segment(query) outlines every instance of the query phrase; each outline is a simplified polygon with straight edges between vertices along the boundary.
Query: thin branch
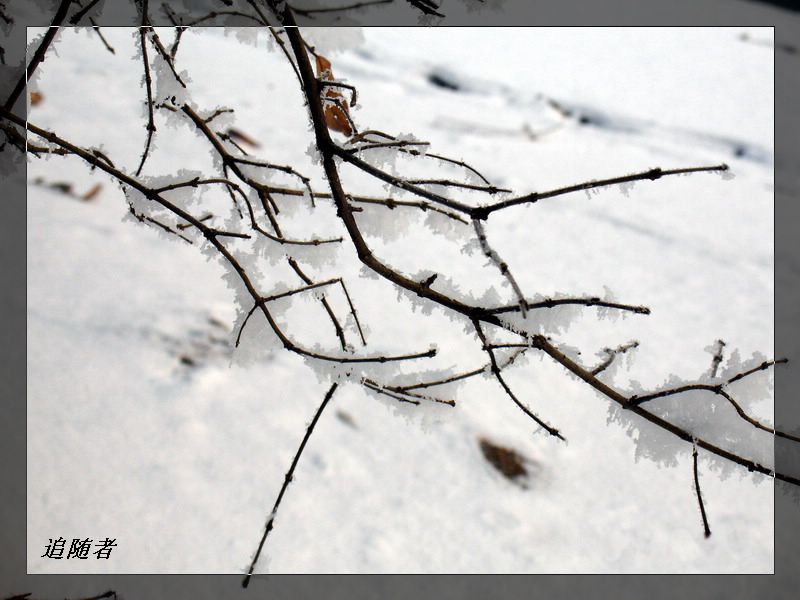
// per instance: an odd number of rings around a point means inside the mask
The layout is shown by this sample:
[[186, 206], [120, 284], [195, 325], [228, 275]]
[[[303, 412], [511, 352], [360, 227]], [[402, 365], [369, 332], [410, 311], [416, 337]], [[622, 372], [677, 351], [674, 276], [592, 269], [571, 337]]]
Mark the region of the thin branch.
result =
[[[525, 301], [525, 306], [528, 310], [550, 308], [562, 305], [581, 305], [589, 307], [597, 307], [610, 308], [640, 314], [649, 315], [651, 312], [649, 308], [645, 306], [630, 305], [607, 301], [595, 296], [586, 298], [547, 298], [543, 300], [531, 301]], [[519, 312], [521, 309], [519, 305], [513, 305], [486, 309], [488, 313], [497, 315], [512, 312]]]
[[618, 184], [628, 183], [643, 180], [649, 180], [654, 181], [666, 176], [703, 172], [724, 172], [730, 170], [727, 164], [664, 170], [660, 168], [654, 168], [643, 172], [600, 180], [594, 180], [549, 191], [528, 194], [520, 197], [505, 200], [489, 205], [478, 208], [473, 215], [476, 219], [486, 219], [491, 213], [514, 206], [522, 204], [532, 204], [540, 200], [570, 193]]
[[363, 378], [361, 381], [362, 385], [372, 390], [401, 401], [417, 405], [422, 404], [418, 401], [423, 400], [430, 402], [443, 404], [454, 407], [456, 403], [452, 399], [446, 400], [423, 394], [416, 393], [400, 387], [378, 383], [368, 378]]
[[312, 17], [317, 14], [340, 12], [344, 12], [361, 8], [378, 5], [393, 3], [395, 0], [364, 0], [349, 4], [330, 7], [308, 8], [304, 8], [293, 5], [290, 5], [292, 11], [301, 16], [308, 17]]
[[[697, 383], [689, 384], [652, 393], [647, 395], [631, 396], [628, 402], [633, 406], [638, 406], [656, 399], [679, 394], [691, 391], [709, 391], [724, 398], [736, 411], [741, 418], [756, 428], [777, 436], [795, 441], [800, 442], [800, 437], [778, 430], [763, 424], [747, 414], [743, 408], [723, 387], [734, 380], [729, 380], [721, 384], [709, 384]], [[753, 373], [758, 370], [762, 370], [761, 366], [754, 370], [750, 370], [747, 374]], [[738, 375], [735, 380], [742, 379]]]
[[493, 195], [499, 193], [510, 193], [512, 190], [489, 185], [487, 186], [463, 183], [445, 179], [415, 179], [417, 180], [406, 179], [405, 182], [415, 185], [435, 185], [445, 187], [453, 187], [488, 193], [488, 194]]
[[103, 35], [99, 26], [98, 27], [94, 18], [90, 18], [89, 20], [93, 27], [94, 31], [105, 47], [110, 53], [115, 54], [115, 50], [109, 43]]
[[704, 534], [706, 538], [710, 537], [711, 533], [704, 504], [700, 487], [698, 469], [698, 451], [696, 442], [693, 442], [693, 473], [695, 489], [699, 506], [701, 513], [704, 530]]
[[314, 283], [310, 283], [301, 287], [260, 298], [260, 302], [269, 302], [290, 297], [297, 294], [327, 286], [341, 282], [340, 278], [336, 278]]
[[180, 30], [183, 30], [185, 25], [182, 18], [177, 15], [174, 11], [166, 2], [161, 2], [161, 8], [165, 15], [171, 23], [175, 27]]
[[211, 178], [201, 179], [199, 176], [187, 181], [179, 182], [152, 189], [157, 193], [160, 193], [186, 187], [196, 188], [201, 185], [222, 184], [233, 189], [244, 197], [244, 193], [236, 183], [224, 178]]
[[695, 437], [684, 429], [658, 416], [638, 405], [626, 396], [602, 381], [568, 357], [543, 336], [537, 335], [531, 339], [532, 345], [543, 351], [560, 364], [595, 389], [625, 409], [634, 413], [688, 443], [695, 443], [699, 447], [716, 455], [746, 468], [750, 471], [758, 472], [778, 479], [794, 485], [800, 486], [800, 478], [777, 471], [751, 460], [724, 449], [710, 442]]
[[430, 0], [407, 0], [408, 3], [420, 10], [423, 14], [428, 15], [440, 17], [446, 16], [438, 11], [439, 6]]
[[321, 99], [323, 102], [327, 102], [335, 104], [340, 110], [340, 114], [344, 116], [348, 122], [351, 132], [352, 133], [357, 134], [358, 130], [356, 126], [349, 113], [347, 106], [342, 102], [341, 98], [333, 96], [326, 95], [322, 94]]
[[771, 361], [763, 361], [761, 364], [736, 375], [728, 379], [727, 383], [730, 384], [761, 370], [764, 370], [778, 364], [788, 364], [788, 358], [782, 358]]
[[[424, 156], [459, 166], [472, 173], [482, 180], [487, 186], [491, 185], [488, 179], [480, 172], [472, 166], [462, 160], [458, 160], [441, 155], [428, 152], [423, 153], [413, 148], [405, 148], [401, 145], [397, 150], [415, 156]], [[394, 141], [402, 141], [393, 136], [377, 130], [366, 130], [348, 140], [349, 145], [360, 141], [365, 140], [367, 136], [372, 135]], [[405, 145], [419, 145], [430, 146], [429, 142], [419, 142], [407, 141]], [[379, 147], [374, 141], [371, 146], [359, 146], [356, 150], [368, 149], [370, 147]]]
[[[243, 181], [256, 190], [263, 201], [269, 187], [262, 184], [252, 179], [243, 172], [239, 165], [247, 164], [279, 170], [296, 176], [307, 185], [313, 201], [313, 190], [311, 190], [308, 178], [297, 172], [291, 167], [243, 158], [230, 155], [222, 143], [208, 126], [207, 122], [189, 106], [183, 106], [181, 109], [210, 142], [222, 160], [224, 169], [230, 169]], [[273, 235], [259, 226], [250, 202], [245, 196], [245, 203], [248, 209], [252, 227], [258, 232], [272, 240], [282, 244], [295, 245], [309, 245], [318, 246], [322, 244], [340, 243], [342, 238], [299, 240], [293, 240], [284, 237], [276, 221], [272, 216], [264, 202], [263, 206], [276, 233]], [[216, 111], [210, 118], [214, 117], [220, 111]]]
[[[312, 207], [315, 206], [315, 195], [313, 190], [310, 185], [310, 179], [297, 171], [293, 167], [286, 165], [280, 165], [261, 160], [233, 156], [228, 154], [229, 160], [233, 163], [261, 167], [282, 172], [297, 177], [306, 187], [307, 192], [310, 196]], [[244, 177], [246, 181], [250, 182], [250, 178]]]
[[425, 156], [456, 165], [461, 167], [471, 172], [481, 179], [487, 186], [491, 184], [484, 175], [467, 163], [463, 161], [450, 158], [442, 155], [426, 152]]
[[184, 27], [176, 27], [175, 37], [169, 51], [169, 54], [173, 62], [174, 63], [180, 43], [183, 35], [188, 28]]
[[[469, 371], [439, 379], [420, 382], [408, 385], [398, 386], [394, 386], [401, 391], [407, 391], [438, 386], [458, 381], [462, 381], [485, 373], [491, 369], [491, 363], [488, 363], [478, 368]], [[526, 345], [526, 346], [512, 353], [501, 365], [498, 361], [498, 365], [501, 371], [515, 362], [523, 354], [531, 347]]]
[[715, 349], [710, 370], [710, 377], [715, 378], [717, 374], [718, 368], [723, 359], [723, 351], [726, 344], [722, 339], [716, 341], [716, 349]]
[[228, 108], [218, 108], [213, 111], [212, 114], [204, 119], [203, 120], [207, 125], [213, 120], [219, 116], [223, 114], [229, 113], [233, 113], [235, 110]]
[[524, 319], [527, 315], [527, 305], [524, 294], [517, 283], [506, 262], [502, 260], [495, 250], [489, 245], [487, 237], [481, 221], [477, 219], [473, 219], [472, 223], [482, 251], [489, 261], [497, 267], [503, 277], [505, 277], [517, 297], [519, 310]]
[[238, 16], [252, 21], [257, 25], [263, 26], [268, 24], [265, 21], [251, 14], [240, 11], [232, 10], [221, 10], [219, 11], [213, 11], [192, 21], [187, 22], [183, 24], [187, 27], [197, 26], [208, 21], [212, 21], [221, 16]]
[[136, 211], [132, 204], [129, 203], [129, 211], [139, 222], [148, 222], [167, 232], [176, 236], [190, 244], [195, 244], [192, 240], [164, 223], [147, 215], [144, 215]]
[[[257, 14], [260, 20], [262, 25], [267, 26], [273, 25], [264, 13], [260, 9], [257, 3], [253, 0], [247, 0], [247, 2], [253, 9]], [[274, 11], [273, 0], [266, 0], [266, 4]], [[277, 14], [278, 18], [280, 18]], [[287, 9], [288, 11], [288, 4]]]
[[47, 147], [29, 143], [21, 133], [10, 124], [3, 124], [2, 129], [9, 143], [23, 153], [29, 152], [38, 158], [40, 154], [64, 155], [69, 153], [62, 148]]
[[564, 441], [566, 441], [559, 431], [542, 420], [523, 404], [515, 395], [503, 377], [495, 356], [494, 351], [488, 342], [479, 321], [477, 319], [472, 321], [476, 332], [482, 344], [490, 359], [490, 369], [492, 374], [515, 404], [528, 416], [532, 419], [550, 434]]
[[59, 27], [63, 22], [67, 15], [72, 0], [61, 0], [51, 22], [50, 26], [45, 33], [42, 40], [33, 55], [25, 71], [18, 80], [15, 86], [2, 107], [7, 111], [11, 111], [18, 99], [25, 89], [28, 82], [38, 67], [45, 59], [47, 51], [59, 31]]
[[[431, 203], [425, 201], [405, 200], [401, 200], [390, 197], [382, 198], [347, 194], [347, 198], [351, 203], [362, 204], [380, 205], [392, 210], [397, 207], [407, 207], [420, 209], [424, 212], [430, 211], [435, 212], [460, 223], [466, 225], [470, 224], [467, 220], [458, 214], [438, 207]], [[270, 186], [265, 186], [264, 190], [272, 194], [298, 197], [302, 197], [306, 195], [307, 191], [289, 188]], [[322, 192], [315, 189], [314, 194], [315, 199], [333, 199], [331, 192]]]
[[[307, 189], [313, 206], [315, 202], [314, 192], [310, 185], [310, 179], [297, 171], [293, 167], [286, 165], [279, 165], [265, 161], [233, 156], [225, 148], [208, 126], [208, 121], [203, 119], [189, 106], [183, 106], [181, 109], [210, 142], [221, 159], [224, 167], [229, 168], [243, 181], [257, 189], [265, 189], [269, 187], [263, 185], [249, 177], [243, 172], [239, 165], [248, 165], [261, 167], [279, 171], [297, 177]], [[217, 110], [209, 119], [217, 116]]]
[[[323, 296], [319, 299], [322, 305], [329, 317], [334, 327], [337, 336], [340, 342], [342, 350], [347, 350], [347, 344], [344, 331], [326, 297]], [[312, 285], [312, 281], [303, 271], [295, 259], [291, 257], [288, 257], [288, 263], [299, 277], [308, 285]], [[340, 277], [339, 279], [333, 281], [338, 281], [344, 285]]]
[[296, 65], [283, 40], [279, 34], [285, 30], [269, 27], [269, 30], [274, 39], [279, 46], [287, 61], [291, 66], [299, 82], [303, 83]]
[[158, 52], [170, 69], [177, 83], [181, 85], [181, 87], [186, 88], [186, 85], [178, 73], [174, 65], [173, 55], [164, 46], [155, 30], [151, 28], [149, 28], [151, 35], [151, 40]]
[[420, 405], [421, 403], [419, 400], [411, 399], [404, 396], [399, 393], [391, 392], [384, 388], [374, 383], [370, 382], [370, 380], [366, 379], [362, 380], [362, 384], [369, 389], [379, 394], [384, 395], [400, 402], [415, 405]]
[[635, 340], [621, 345], [613, 349], [609, 348], [606, 348], [602, 351], [606, 354], [606, 358], [596, 367], [590, 371], [595, 376], [606, 370], [607, 368], [611, 366], [615, 359], [620, 355], [624, 354], [630, 350], [638, 347], [639, 342]]
[[[420, 201], [398, 200], [391, 198], [376, 198], [360, 196], [352, 196], [348, 195], [348, 199], [353, 203], [360, 204], [365, 204], [380, 205], [392, 210], [397, 207], [406, 207], [417, 208], [425, 212], [429, 211], [435, 212], [464, 225], [469, 224], [464, 218], [455, 213], [440, 208], [425, 201]], [[331, 194], [321, 194], [317, 193], [317, 198], [329, 198]]]
[[73, 25], [77, 25], [84, 16], [93, 8], [97, 5], [100, 0], [91, 0], [87, 5], [76, 13], [70, 18], [69, 23]]
[[346, 162], [386, 183], [413, 194], [462, 213], [472, 215], [475, 208], [463, 203], [445, 197], [409, 183], [374, 166], [353, 155], [352, 149], [342, 148], [329, 141], [331, 152]]
[[366, 346], [367, 344], [365, 337], [358, 315], [346, 286], [344, 280], [340, 280], [341, 286], [352, 315], [363, 346]]
[[259, 306], [259, 303], [254, 303], [252, 307], [247, 314], [245, 318], [239, 328], [235, 342], [234, 348], [238, 348], [240, 344], [242, 334], [247, 323], [252, 315]]
[[288, 470], [285, 476], [283, 484], [279, 492], [278, 496], [268, 517], [263, 534], [260, 540], [256, 551], [242, 584], [243, 587], [247, 587], [252, 576], [256, 565], [268, 536], [273, 527], [277, 512], [288, 486], [293, 478], [294, 472], [299, 461], [301, 455], [319, 419], [332, 397], [338, 386], [338, 383], [333, 383], [325, 395], [306, 431], [304, 436]]
[[245, 156], [249, 156], [249, 154], [237, 141], [237, 136], [241, 137], [239, 133], [236, 129], [230, 129], [226, 132], [216, 131], [217, 136], [222, 140], [229, 143], [240, 152]]
[[147, 52], [146, 35], [146, 28], [141, 26], [139, 32], [140, 34], [139, 39], [141, 47], [146, 89], [148, 118], [146, 127], [147, 131], [145, 146], [139, 165], [135, 173], [136, 177], [140, 175], [146, 160], [149, 154], [153, 136], [156, 129], [154, 121], [154, 108], [152, 92], [152, 84], [149, 61]]
[[[399, 150], [405, 148], [411, 147], [428, 146], [428, 142], [408, 140], [400, 140], [392, 139], [392, 141], [380, 142], [366, 142], [348, 149], [347, 150], [354, 154], [357, 154], [367, 150], [378, 149], [394, 148]], [[349, 138], [348, 143], [353, 143], [353, 138]], [[410, 181], [406, 181], [409, 183], [414, 183]]]
[[347, 89], [351, 92], [351, 98], [349, 102], [349, 106], [352, 107], [356, 106], [357, 102], [357, 91], [355, 86], [341, 82], [337, 81], [333, 81], [318, 79], [318, 84], [322, 90], [326, 87], [337, 87]]
[[[177, 216], [185, 220], [198, 229], [232, 267], [237, 272], [254, 301], [259, 302], [261, 310], [273, 331], [287, 350], [305, 356], [329, 362], [350, 363], [385, 363], [430, 358], [438, 354], [433, 348], [423, 352], [395, 355], [383, 355], [362, 357], [332, 356], [309, 350], [295, 344], [282, 331], [266, 308], [266, 303], [259, 301], [261, 297], [254, 287], [250, 279], [238, 261], [217, 238], [223, 236], [250, 237], [246, 234], [222, 231], [208, 227], [196, 218], [159, 195], [137, 180], [104, 163], [95, 155], [66, 141], [52, 133], [28, 123], [29, 131], [68, 150], [82, 159], [113, 176], [121, 182], [137, 190], [148, 198], [157, 202]], [[2, 109], [0, 115], [15, 124], [23, 125], [26, 121]]]

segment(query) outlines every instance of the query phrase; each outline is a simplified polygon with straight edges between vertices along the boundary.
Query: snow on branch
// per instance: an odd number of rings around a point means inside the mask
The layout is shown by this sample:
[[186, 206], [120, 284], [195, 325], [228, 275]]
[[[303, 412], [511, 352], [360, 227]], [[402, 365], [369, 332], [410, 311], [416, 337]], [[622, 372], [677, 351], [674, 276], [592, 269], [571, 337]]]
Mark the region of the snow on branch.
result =
[[[146, 94], [145, 146], [133, 175], [97, 151], [76, 144], [13, 113], [14, 95], [0, 111], [5, 136], [24, 140], [25, 127], [35, 142], [28, 150], [76, 156], [122, 185], [134, 219], [165, 234], [198, 246], [205, 255], [223, 265], [239, 311], [233, 345], [241, 350], [248, 336], [260, 335], [256, 342], [270, 349], [300, 354], [330, 387], [307, 429], [273, 507], [243, 585], [248, 584], [299, 459], [323, 411], [339, 385], [349, 382], [417, 411], [429, 405], [455, 406], [454, 385], [479, 377], [491, 378], [516, 406], [550, 436], [565, 441], [559, 429], [525, 405], [503, 375], [522, 355], [538, 354], [551, 360], [639, 422], [646, 421], [677, 443], [692, 449], [695, 488], [707, 536], [711, 534], [700, 490], [697, 463], [698, 449], [729, 463], [797, 485], [799, 480], [749, 456], [739, 448], [728, 448], [656, 410], [660, 399], [692, 392], [709, 392], [725, 401], [750, 427], [800, 443], [798, 436], [777, 430], [752, 417], [731, 387], [787, 361], [780, 359], [722, 366], [724, 341], [713, 347], [712, 366], [705, 377], [650, 391], [625, 392], [611, 385], [608, 371], [619, 359], [641, 345], [636, 341], [602, 349], [599, 364], [583, 366], [576, 352], [544, 334], [544, 315], [551, 314], [553, 331], [565, 329], [568, 319], [557, 310], [579, 311], [588, 308], [647, 316], [649, 307], [615, 301], [611, 296], [553, 294], [547, 297], [523, 288], [491, 241], [485, 222], [495, 212], [565, 194], [683, 174], [729, 171], [726, 164], [645, 171], [510, 197], [511, 190], [496, 186], [476, 168], [462, 160], [429, 152], [430, 144], [412, 137], [366, 128], [359, 132], [349, 110], [358, 100], [357, 86], [334, 79], [328, 60], [306, 42], [294, 22], [294, 14], [310, 17], [323, 11], [284, 2], [249, 3], [249, 11], [218, 11], [190, 22], [163, 6], [178, 29], [170, 49], [149, 25], [146, 1], [142, 8], [142, 26], [137, 32]], [[245, 152], [242, 132], [234, 136], [232, 107], [199, 107], [191, 98], [191, 79], [177, 67], [181, 29], [224, 14], [243, 16], [270, 27], [270, 33], [297, 77], [311, 121], [312, 148], [328, 189], [314, 188], [314, 177], [299, 168]], [[470, 239], [511, 289], [512, 298], [478, 297], [461, 291], [445, 272], [406, 273], [390, 263], [368, 239], [362, 220], [370, 210], [382, 211], [394, 225], [407, 213], [436, 215]], [[393, 348], [392, 340], [376, 339], [359, 315], [357, 280], [336, 270], [345, 251], [361, 262], [363, 271], [418, 304], [464, 321], [467, 342], [485, 354], [485, 364], [411, 373], [400, 368], [406, 363], [423, 363], [443, 353], [433, 344], [421, 350]], [[171, 124], [186, 127], [211, 151], [217, 172], [210, 174], [181, 172], [162, 179], [141, 175], [154, 143], [156, 115], [163, 114]], [[333, 330], [308, 344], [294, 335], [290, 306], [307, 301], [321, 311]], [[444, 163], [465, 177], [405, 177], [393, 165], [399, 155], [411, 161]], [[345, 165], [369, 180], [400, 191], [402, 197], [361, 194], [345, 185], [339, 170]], [[220, 187], [230, 200], [226, 215], [205, 210], [204, 198]], [[342, 11], [386, 3], [379, 0], [342, 5], [328, 10]], [[489, 204], [473, 204], [460, 194], [504, 198]], [[438, 5], [428, 1], [410, 3], [428, 14], [437, 14]], [[304, 219], [290, 219], [291, 210], [303, 211]], [[335, 142], [332, 130], [347, 140]], [[44, 38], [42, 54], [53, 39]]]

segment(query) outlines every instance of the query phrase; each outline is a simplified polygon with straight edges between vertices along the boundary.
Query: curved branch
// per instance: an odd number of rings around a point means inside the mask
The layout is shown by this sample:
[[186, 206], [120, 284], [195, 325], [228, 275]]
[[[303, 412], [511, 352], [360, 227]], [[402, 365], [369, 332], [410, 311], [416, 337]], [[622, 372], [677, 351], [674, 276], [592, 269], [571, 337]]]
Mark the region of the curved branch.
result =
[[493, 346], [489, 344], [480, 324], [479, 320], [473, 320], [473, 325], [478, 336], [482, 344], [490, 359], [490, 371], [511, 399], [526, 415], [532, 419], [550, 434], [566, 442], [566, 440], [557, 429], [547, 424], [531, 411], [518, 399], [502, 376], [501, 371], [495, 356]]

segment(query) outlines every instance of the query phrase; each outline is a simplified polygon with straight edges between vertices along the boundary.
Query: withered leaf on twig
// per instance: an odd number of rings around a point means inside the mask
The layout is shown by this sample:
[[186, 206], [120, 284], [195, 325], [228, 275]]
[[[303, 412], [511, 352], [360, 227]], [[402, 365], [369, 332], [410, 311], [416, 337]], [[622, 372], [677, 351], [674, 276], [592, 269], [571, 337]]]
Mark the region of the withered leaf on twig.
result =
[[[330, 130], [342, 133], [348, 137], [353, 136], [353, 131], [349, 117], [348, 102], [344, 95], [332, 86], [325, 86], [321, 96], [334, 100], [333, 102], [325, 101], [323, 108], [326, 125]], [[325, 81], [334, 81], [334, 77], [332, 71], [330, 61], [318, 54], [316, 56], [316, 67], [318, 79]]]

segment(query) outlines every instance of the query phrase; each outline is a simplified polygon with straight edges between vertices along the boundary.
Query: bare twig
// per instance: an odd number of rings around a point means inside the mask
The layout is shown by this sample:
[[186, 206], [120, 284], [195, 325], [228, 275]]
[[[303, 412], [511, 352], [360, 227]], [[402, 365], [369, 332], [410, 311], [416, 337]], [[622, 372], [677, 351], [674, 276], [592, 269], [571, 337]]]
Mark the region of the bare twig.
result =
[[[532, 301], [525, 300], [524, 305], [528, 310], [551, 308], [564, 305], [581, 305], [589, 307], [594, 307], [609, 308], [639, 314], [649, 315], [651, 311], [648, 307], [644, 306], [631, 305], [603, 300], [596, 296], [585, 298], [546, 298], [542, 300]], [[488, 313], [497, 315], [512, 312], [520, 312], [521, 308], [519, 304], [509, 306], [504, 306], [486, 309]]]
[[497, 202], [497, 203], [478, 208], [473, 216], [480, 219], [486, 219], [492, 212], [523, 204], [532, 204], [540, 200], [570, 193], [618, 184], [628, 183], [643, 180], [656, 180], [666, 176], [703, 172], [724, 172], [730, 170], [727, 164], [720, 165], [663, 170], [659, 167], [643, 172], [600, 180], [595, 180], [568, 186], [545, 192], [531, 193], [526, 195]]
[[148, 116], [148, 120], [146, 125], [147, 135], [145, 145], [140, 162], [135, 172], [136, 176], [140, 175], [149, 153], [152, 141], [156, 128], [154, 121], [154, 106], [152, 92], [152, 84], [149, 61], [147, 52], [146, 33], [146, 29], [143, 25], [139, 31], [139, 38], [142, 54], [146, 91], [146, 97]]
[[566, 441], [559, 431], [542, 420], [523, 404], [516, 396], [510, 388], [503, 377], [493, 349], [487, 340], [480, 323], [478, 320], [473, 320], [473, 325], [478, 336], [482, 344], [490, 359], [490, 369], [495, 378], [515, 404], [528, 416], [532, 419], [550, 434], [564, 441]]
[[706, 538], [710, 537], [711, 533], [704, 504], [700, 487], [698, 469], [698, 452], [696, 443], [693, 443], [693, 451], [692, 455], [693, 459], [693, 475], [696, 495], [701, 513], [704, 530], [704, 534]]
[[59, 26], [64, 22], [71, 4], [73, 0], [61, 0], [58, 6], [51, 22], [51, 26], [46, 31], [39, 45], [35, 51], [25, 71], [19, 79], [2, 107], [7, 111], [11, 111], [19, 97], [26, 88], [27, 81], [31, 78], [38, 67], [45, 59], [47, 51], [59, 31]]
[[758, 366], [738, 374], [721, 383], [717, 384], [692, 383], [644, 395], [631, 396], [628, 401], [631, 406], [639, 406], [645, 403], [661, 398], [691, 391], [709, 391], [724, 398], [736, 411], [739, 417], [756, 428], [783, 438], [798, 442], [800, 442], [800, 437], [773, 428], [763, 424], [747, 414], [743, 408], [724, 387], [756, 372], [777, 364], [785, 363], [787, 359], [780, 359], [776, 361], [766, 361]]
[[[153, 44], [156, 49], [170, 69], [176, 81], [181, 87], [186, 88], [186, 85], [178, 73], [174, 65], [174, 54], [166, 49], [155, 30], [150, 27], [149, 30]], [[176, 52], [178, 39], [176, 39], [176, 43], [173, 47]]]
[[438, 11], [439, 6], [431, 0], [405, 0], [410, 4], [420, 10], [423, 14], [428, 15], [440, 17], [444, 17], [444, 14]]
[[325, 395], [306, 431], [304, 436], [288, 470], [285, 476], [284, 481], [277, 498], [269, 515], [265, 527], [264, 532], [260, 540], [255, 554], [245, 577], [241, 585], [246, 588], [253, 574], [256, 565], [268, 536], [273, 527], [279, 506], [292, 479], [301, 455], [319, 419], [332, 397], [338, 386], [338, 383], [333, 383]]
[[527, 303], [524, 295], [505, 261], [503, 261], [493, 248], [489, 245], [487, 237], [481, 221], [477, 219], [473, 219], [472, 223], [481, 248], [484, 254], [490, 262], [496, 266], [500, 272], [506, 279], [517, 297], [519, 305], [519, 311], [524, 319], [527, 315]]
[[[329, 317], [334, 327], [337, 336], [340, 342], [342, 350], [347, 350], [347, 344], [344, 331], [326, 297], [319, 298], [322, 305]], [[308, 285], [313, 285], [312, 281], [303, 271], [297, 262], [294, 258], [288, 257], [288, 263], [301, 279]], [[341, 279], [335, 280], [339, 282], [344, 286]]]
[[381, 393], [386, 393], [398, 400], [398, 395], [401, 397], [408, 397], [409, 399], [403, 398], [403, 401], [415, 404], [421, 404], [415, 399], [423, 400], [435, 403], [445, 404], [454, 407], [456, 403], [453, 399], [444, 400], [430, 395], [422, 394], [412, 391], [407, 387], [384, 384], [380, 384], [368, 378], [363, 378], [361, 383], [374, 391]]
[[723, 359], [723, 351], [726, 344], [722, 339], [717, 340], [715, 349], [710, 370], [710, 377], [714, 378], [717, 374], [718, 368]]
[[596, 376], [611, 366], [614, 361], [618, 356], [627, 352], [632, 349], [637, 348], [639, 344], [636, 340], [623, 344], [613, 349], [609, 348], [605, 348], [603, 351], [606, 355], [606, 357], [598, 366], [591, 370], [591, 373]]
[[115, 54], [115, 50], [109, 43], [103, 35], [99, 26], [98, 27], [94, 18], [90, 18], [89, 20], [93, 27], [94, 31], [105, 47], [110, 53]]
[[77, 25], [84, 16], [93, 8], [97, 5], [100, 0], [91, 0], [87, 5], [77, 12], [70, 18], [69, 23], [73, 25]]
[[393, 3], [395, 0], [362, 0], [364, 1], [355, 2], [348, 4], [344, 4], [339, 6], [325, 7], [306, 8], [290, 5], [292, 11], [298, 15], [306, 17], [312, 17], [317, 14], [333, 13], [338, 12], [346, 12], [370, 6]]

